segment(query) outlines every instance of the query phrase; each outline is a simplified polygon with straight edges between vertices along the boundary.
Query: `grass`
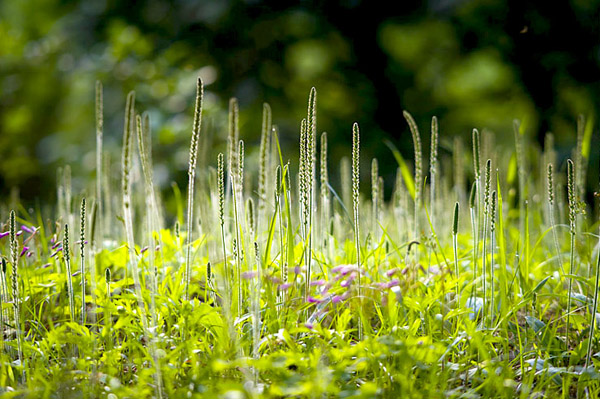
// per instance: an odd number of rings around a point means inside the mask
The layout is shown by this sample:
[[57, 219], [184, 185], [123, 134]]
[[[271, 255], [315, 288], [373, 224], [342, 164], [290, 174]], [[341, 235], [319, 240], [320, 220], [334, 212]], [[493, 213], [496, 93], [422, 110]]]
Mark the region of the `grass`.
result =
[[[71, 172], [67, 166], [59, 174], [58, 203], [54, 214], [15, 208], [0, 235], [2, 266], [0, 277], [0, 389], [5, 397], [100, 397], [104, 398], [147, 397], [297, 398], [498, 397], [596, 397], [600, 396], [599, 343], [595, 326], [598, 296], [598, 211], [584, 201], [583, 175], [589, 155], [590, 128], [579, 119], [575, 162], [558, 160], [551, 144], [539, 150], [515, 124], [515, 144], [495, 147], [481, 174], [481, 142], [493, 142], [489, 132], [473, 131], [474, 170], [456, 159], [463, 156], [461, 142], [453, 142], [458, 154], [436, 153], [446, 142], [442, 127], [433, 118], [429, 183], [423, 178], [422, 149], [416, 121], [405, 111], [417, 158], [414, 173], [390, 141], [399, 168], [390, 202], [386, 202], [378, 163], [361, 161], [359, 124], [349, 125], [348, 142], [354, 147], [339, 167], [327, 164], [327, 136], [322, 134], [317, 155], [317, 93], [310, 91], [307, 115], [301, 124], [300, 165], [291, 164], [280, 150], [277, 126], [271, 122], [271, 109], [264, 105], [262, 134], [256, 150], [239, 139], [237, 100], [231, 100], [226, 154], [219, 153], [207, 166], [196, 162], [200, 145], [207, 142], [200, 127], [203, 83], [199, 79], [190, 150], [188, 194], [185, 204], [176, 186], [177, 218], [169, 227], [162, 218], [161, 201], [153, 182], [149, 116], [137, 114], [133, 92], [128, 97], [125, 118], [121, 177], [109, 174], [110, 154], [103, 153], [102, 85], [97, 84], [96, 130], [98, 179], [89, 182], [89, 195], [71, 192]], [[369, 196], [360, 191], [361, 165], [372, 165]], [[258, 154], [258, 168], [244, 164], [245, 152]], [[81, 200], [78, 216], [72, 204]]]

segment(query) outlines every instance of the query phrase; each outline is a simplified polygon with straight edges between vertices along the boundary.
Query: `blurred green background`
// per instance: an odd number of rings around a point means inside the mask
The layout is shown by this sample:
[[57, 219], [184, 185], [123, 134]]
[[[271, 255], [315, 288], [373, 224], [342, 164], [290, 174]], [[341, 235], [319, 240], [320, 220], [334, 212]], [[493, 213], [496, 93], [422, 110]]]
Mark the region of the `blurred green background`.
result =
[[[330, 170], [350, 151], [352, 122], [360, 122], [364, 157], [378, 156], [384, 177], [391, 183], [396, 163], [382, 140], [389, 139], [411, 160], [412, 141], [400, 111], [407, 108], [419, 123], [426, 146], [432, 114], [440, 118], [442, 153], [451, 151], [452, 135], [462, 135], [466, 143], [473, 127], [493, 130], [512, 143], [512, 119], [521, 118], [532, 141], [540, 143], [547, 131], [554, 132], [560, 153], [567, 157], [574, 143], [576, 119], [579, 112], [593, 119], [599, 104], [600, 58], [599, 0], [577, 0], [554, 2], [432, 0], [423, 2], [333, 1], [303, 1], [293, 4], [279, 1], [101, 0], [0, 0], [0, 196], [6, 199], [11, 187], [18, 187], [22, 199], [54, 200], [57, 166], [72, 165], [74, 191], [83, 190], [95, 173], [94, 83], [98, 79], [104, 83], [105, 142], [118, 172], [125, 96], [130, 89], [137, 91], [137, 110], [151, 113], [156, 180], [167, 191], [172, 180], [185, 184], [196, 75], [202, 76], [206, 85], [204, 134], [210, 134], [216, 150], [224, 151], [227, 131], [227, 104], [231, 95], [240, 99], [241, 136], [246, 142], [248, 163], [257, 158], [262, 102], [270, 102], [287, 156], [296, 157], [299, 123], [305, 112], [310, 86], [318, 89], [318, 129], [329, 133], [331, 153]], [[590, 168], [590, 179], [597, 179], [597, 167]], [[598, 148], [598, 138], [594, 133], [594, 148]], [[216, 151], [205, 151], [212, 158]]]

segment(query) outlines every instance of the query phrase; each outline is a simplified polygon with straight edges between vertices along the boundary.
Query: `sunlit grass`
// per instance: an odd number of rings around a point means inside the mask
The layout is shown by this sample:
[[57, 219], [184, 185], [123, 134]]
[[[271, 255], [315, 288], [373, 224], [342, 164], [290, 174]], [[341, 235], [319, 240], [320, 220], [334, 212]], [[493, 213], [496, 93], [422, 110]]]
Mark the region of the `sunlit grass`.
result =
[[[3, 257], [0, 285], [2, 343], [0, 354], [0, 385], [3, 391], [31, 397], [360, 397], [599, 397], [600, 384], [596, 318], [598, 290], [596, 215], [584, 200], [581, 180], [589, 155], [589, 136], [581, 136], [575, 163], [568, 160], [568, 178], [554, 179], [554, 173], [566, 175], [567, 163], [553, 158], [553, 148], [537, 149], [515, 125], [515, 142], [482, 151], [492, 133], [473, 132], [474, 171], [437, 148], [445, 142], [443, 127], [433, 118], [429, 182], [423, 175], [421, 138], [415, 120], [405, 111], [417, 158], [414, 173], [392, 143], [388, 143], [399, 163], [391, 200], [386, 202], [378, 163], [361, 161], [359, 124], [349, 125], [347, 138], [353, 149], [339, 167], [328, 164], [326, 134], [317, 146], [317, 90], [310, 90], [307, 116], [300, 125], [300, 165], [290, 164], [280, 148], [277, 127], [271, 123], [271, 109], [265, 104], [257, 167], [245, 161], [244, 141], [239, 139], [237, 100], [231, 100], [226, 154], [211, 154], [210, 165], [197, 168], [197, 151], [201, 144], [202, 82], [198, 80], [194, 125], [191, 134], [188, 195], [184, 205], [178, 186], [175, 191], [179, 212], [172, 226], [164, 228], [160, 198], [153, 183], [150, 123], [135, 109], [134, 94], [128, 95], [120, 176], [111, 176], [102, 158], [102, 85], [97, 85], [98, 180], [88, 182], [96, 198], [79, 192], [72, 197], [69, 171], [59, 181], [59, 202], [55, 215], [17, 208], [0, 236]], [[361, 165], [371, 165], [370, 199], [360, 190]], [[343, 183], [339, 188], [330, 184], [329, 169]], [[75, 200], [82, 200], [78, 216], [72, 209]], [[488, 159], [481, 174], [481, 156]], [[556, 222], [569, 219], [569, 227]]]

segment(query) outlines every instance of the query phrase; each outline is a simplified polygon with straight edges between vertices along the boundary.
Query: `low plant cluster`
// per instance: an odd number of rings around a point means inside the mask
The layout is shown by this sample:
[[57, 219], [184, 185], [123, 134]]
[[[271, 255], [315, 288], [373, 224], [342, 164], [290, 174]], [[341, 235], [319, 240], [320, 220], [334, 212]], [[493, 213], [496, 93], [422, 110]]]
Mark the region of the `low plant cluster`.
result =
[[[399, 164], [395, 181], [384, 183], [376, 158], [366, 164], [360, 154], [360, 129], [356, 122], [347, 133], [353, 149], [338, 167], [339, 187], [330, 185], [327, 133], [317, 134], [317, 90], [310, 91], [307, 114], [300, 124], [299, 164], [292, 164], [280, 150], [278, 129], [272, 122], [270, 107], [265, 103], [256, 167], [245, 161], [245, 141], [240, 138], [237, 100], [231, 99], [226, 151], [199, 163], [198, 148], [209, 145], [202, 133], [203, 84], [198, 78], [188, 169], [187, 202], [174, 185], [178, 214], [175, 223], [166, 227], [161, 196], [154, 184], [149, 115], [137, 113], [133, 91], [127, 98], [119, 185], [115, 185], [103, 146], [102, 85], [96, 85], [97, 174], [87, 194], [72, 194], [70, 168], [59, 170], [56, 207], [52, 215], [15, 205], [14, 210], [3, 207], [8, 220], [1, 232], [2, 269], [0, 273], [0, 383], [4, 397], [154, 397], [158, 398], [399, 397], [598, 397], [600, 393], [597, 322], [598, 262], [597, 208], [586, 200], [586, 169], [590, 154], [592, 126], [580, 117], [573, 159], [559, 160], [549, 133], [542, 150], [529, 142], [518, 122], [514, 124], [515, 147], [499, 147], [492, 132], [472, 130], [472, 161], [461, 139], [448, 140], [438, 132], [437, 118], [432, 119], [428, 169], [425, 165], [419, 128], [409, 113], [404, 113], [416, 152], [412, 169], [391, 142], [387, 143]], [[369, 191], [360, 176], [370, 168]], [[388, 202], [384, 191], [394, 186]]]

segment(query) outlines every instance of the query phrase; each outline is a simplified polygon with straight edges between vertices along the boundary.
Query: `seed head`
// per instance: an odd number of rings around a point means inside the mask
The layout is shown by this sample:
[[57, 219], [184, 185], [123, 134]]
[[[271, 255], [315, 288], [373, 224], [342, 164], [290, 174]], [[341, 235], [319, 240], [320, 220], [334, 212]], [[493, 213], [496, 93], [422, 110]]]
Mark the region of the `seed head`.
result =
[[548, 201], [550, 205], [553, 205], [554, 201], [554, 192], [553, 171], [553, 167], [552, 163], [548, 163], [547, 168], [547, 187]]
[[455, 205], [454, 209], [453, 222], [453, 230], [452, 228], [453, 235], [457, 235], [458, 233], [459, 213], [459, 202], [456, 202]]
[[471, 190], [469, 202], [469, 206], [471, 209], [475, 208], [476, 204], [477, 196], [477, 187], [476, 182], [473, 182]]
[[224, 224], [224, 203], [225, 199], [224, 184], [224, 157], [222, 153], [218, 153], [218, 157], [217, 172], [217, 176], [218, 182], [217, 182], [219, 198], [219, 218], [221, 226], [225, 225]]
[[473, 151], [474, 167], [475, 177], [476, 181], [480, 177], [481, 173], [480, 168], [481, 168], [480, 161], [480, 137], [479, 133], [477, 129], [473, 129], [472, 137], [473, 143]]
[[484, 213], [488, 214], [489, 210], [490, 191], [491, 185], [491, 159], [488, 159], [486, 163], [485, 174], [484, 200]]
[[430, 159], [430, 173], [435, 175], [436, 171], [437, 162], [438, 148], [438, 137], [439, 133], [438, 122], [436, 115], [432, 117], [431, 136]]
[[65, 224], [64, 229], [64, 237], [63, 248], [63, 252], [65, 259], [66, 262], [70, 262], [70, 258], [69, 239], [69, 228], [68, 224]]
[[576, 218], [577, 208], [575, 190], [575, 174], [573, 161], [570, 159], [568, 159], [567, 164], [567, 178], [568, 198], [569, 210], [570, 230], [571, 234], [575, 234], [576, 228]]
[[353, 136], [352, 159], [352, 176], [353, 198], [353, 202], [356, 211], [359, 203], [359, 195], [360, 167], [359, 163], [360, 153], [360, 135], [358, 123], [354, 123], [353, 128]]
[[496, 214], [497, 198], [497, 194], [496, 190], [494, 190], [491, 195], [490, 212], [490, 220], [491, 226], [490, 228], [492, 232], [494, 232], [496, 227]]

